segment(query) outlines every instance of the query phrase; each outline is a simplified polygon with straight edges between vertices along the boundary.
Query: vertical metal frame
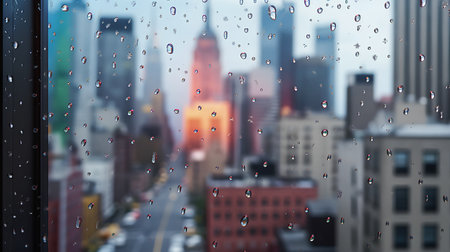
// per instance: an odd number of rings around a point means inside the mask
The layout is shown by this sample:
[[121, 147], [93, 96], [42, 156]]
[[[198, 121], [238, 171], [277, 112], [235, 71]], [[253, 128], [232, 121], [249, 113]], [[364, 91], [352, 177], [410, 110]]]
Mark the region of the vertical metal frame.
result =
[[47, 251], [47, 158], [47, 41], [47, 1], [43, 0], [28, 1], [4, 0], [1, 6], [2, 18], [1, 26], [2, 36], [2, 75], [1, 118], [2, 126], [1, 141], [2, 164], [1, 166], [2, 176], [0, 180], [1, 194], [1, 223], [2, 251]]

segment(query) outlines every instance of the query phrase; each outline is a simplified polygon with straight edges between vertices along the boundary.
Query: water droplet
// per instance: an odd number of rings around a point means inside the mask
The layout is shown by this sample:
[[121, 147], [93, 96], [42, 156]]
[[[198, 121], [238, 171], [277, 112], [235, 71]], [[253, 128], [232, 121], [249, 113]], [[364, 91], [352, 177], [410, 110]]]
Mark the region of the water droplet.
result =
[[356, 14], [354, 18], [355, 22], [359, 22], [361, 20], [361, 16], [362, 15], [358, 14], [357, 15]]
[[423, 184], [423, 180], [421, 179], [419, 179], [418, 182], [419, 185], [422, 185]]
[[109, 138], [108, 137], [107, 142], [111, 144], [111, 142], [112, 144], [114, 140], [113, 139], [113, 138]]
[[266, 168], [268, 167], [268, 162], [266, 161], [263, 162], [263, 167]]
[[295, 10], [294, 6], [291, 5], [289, 8], [289, 11], [292, 15], [295, 11]]
[[276, 7], [272, 5], [271, 4], [268, 8], [268, 12], [270, 19], [275, 20], [276, 20]]
[[409, 108], [407, 107], [403, 109], [403, 113], [404, 115], [408, 115], [409, 111]]
[[388, 148], [386, 151], [386, 152], [388, 156], [392, 156], [392, 150]]
[[212, 247], [215, 248], [217, 248], [217, 243], [218, 245], [217, 241], [213, 241], [212, 243]]
[[420, 3], [420, 7], [425, 7], [427, 4], [427, 0], [420, 0], [419, 3]]
[[184, 215], [185, 215], [186, 211], [186, 208], [182, 207], [184, 208], [181, 208], [181, 214]]
[[334, 22], [333, 21], [330, 25], [330, 30], [333, 31], [336, 29], [336, 23]]
[[215, 111], [211, 113], [212, 118], [213, 117], [216, 117], [217, 113]]
[[291, 230], [293, 229], [293, 223], [289, 223], [288, 225], [288, 229]]
[[14, 41], [13, 44], [13, 48], [16, 49], [17, 49], [19, 45], [17, 41]]
[[202, 15], [202, 21], [205, 22], [207, 21], [207, 15]]
[[77, 216], [75, 226], [78, 230], [81, 226], [82, 222], [82, 218], [79, 216]]
[[152, 163], [155, 164], [156, 162], [157, 156], [156, 152], [153, 152], [152, 157]]
[[262, 129], [258, 129], [257, 132], [260, 136], [263, 132], [263, 130]]
[[326, 219], [326, 223], [330, 223], [331, 221], [331, 217], [327, 217]]
[[88, 209], [93, 209], [94, 205], [94, 204], [92, 201], [90, 204], [89, 202]]
[[70, 127], [65, 127], [64, 130], [65, 133], [68, 133], [70, 131]]
[[317, 9], [317, 13], [321, 14], [323, 12], [323, 8], [320, 7]]
[[309, 7], [310, 5], [310, 0], [304, 0], [304, 3], [305, 7]]
[[390, 5], [390, 3], [388, 0], [387, 3], [386, 1], [384, 5], [385, 9], [389, 9]]
[[326, 109], [328, 105], [327, 101], [325, 100], [321, 102], [321, 105], [323, 109]]
[[173, 54], [174, 48], [172, 44], [170, 42], [168, 45], [167, 43], [166, 49], [168, 54]]
[[241, 218], [240, 223], [242, 227], [246, 227], [248, 225], [249, 221], [249, 219], [247, 215], [245, 215]]
[[340, 220], [340, 224], [344, 224], [344, 217], [341, 217]]
[[328, 178], [328, 174], [326, 173], [324, 173], [323, 176], [324, 179]]
[[87, 142], [87, 140], [86, 139], [82, 139], [81, 142], [81, 146], [84, 146], [82, 147], [86, 146]]
[[223, 35], [224, 39], [227, 39], [228, 37], [228, 32], [226, 31], [224, 31]]
[[61, 7], [61, 11], [65, 12], [69, 11], [69, 6], [67, 4], [63, 4]]
[[404, 90], [404, 89], [403, 85], [398, 85], [397, 87], [397, 91], [398, 93], [402, 93]]
[[154, 94], [154, 95], [158, 95], [160, 91], [160, 89], [155, 89]]
[[247, 198], [251, 198], [252, 194], [251, 190], [250, 189], [246, 189], [245, 191], [245, 195]]
[[87, 17], [88, 20], [92, 20], [93, 14], [90, 12], [88, 12]]
[[176, 7], [172, 6], [171, 8], [170, 6], [170, 14], [172, 15], [176, 15]]
[[432, 101], [435, 97], [435, 92], [431, 91], [430, 90], [429, 95], [429, 96]]
[[97, 80], [95, 84], [96, 87], [99, 88], [101, 87], [102, 83], [100, 80]]
[[419, 61], [422, 62], [425, 60], [425, 55], [421, 54], [419, 54]]
[[251, 100], [253, 104], [254, 103], [256, 102], [256, 98], [253, 97]]
[[373, 184], [373, 178], [369, 177], [368, 180], [368, 184], [371, 185]]
[[130, 110], [129, 110], [127, 114], [129, 115], [127, 116], [132, 116], [134, 114], [134, 110], [132, 109]]
[[311, 234], [310, 238], [309, 239], [310, 242], [313, 242], [315, 238], [314, 234]]
[[216, 127], [211, 127], [211, 131], [214, 132], [216, 131]]
[[241, 60], [242, 59], [246, 59], [247, 58], [247, 54], [244, 52], [240, 53]]
[[149, 219], [151, 219], [152, 215], [151, 217], [151, 214], [147, 214], [146, 218]]
[[196, 90], [196, 94], [200, 94], [202, 92], [200, 91], [202, 90], [198, 89]]
[[135, 143], [135, 139], [132, 139], [130, 142], [130, 144], [134, 145]]
[[187, 233], [187, 229], [188, 229], [185, 225], [183, 229], [185, 233], [186, 231]]
[[212, 191], [212, 193], [213, 197], [217, 197], [219, 193], [219, 188], [215, 187], [214, 187]]
[[322, 136], [325, 137], [328, 135], [328, 130], [327, 129], [323, 129], [321, 132]]
[[83, 57], [82, 57], [81, 61], [84, 65], [87, 61], [87, 58], [85, 56]]
[[177, 191], [179, 194], [182, 190], [182, 187], [183, 186], [179, 185], [177, 187]]

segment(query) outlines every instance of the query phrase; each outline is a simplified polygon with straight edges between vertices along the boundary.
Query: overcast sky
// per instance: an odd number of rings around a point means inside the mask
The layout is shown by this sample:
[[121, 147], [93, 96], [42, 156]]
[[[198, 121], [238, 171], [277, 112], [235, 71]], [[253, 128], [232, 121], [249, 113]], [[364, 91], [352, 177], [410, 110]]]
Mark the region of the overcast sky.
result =
[[[145, 63], [145, 56], [140, 52], [150, 46], [154, 31], [158, 34], [163, 70], [163, 83], [161, 89], [166, 95], [166, 108], [174, 126], [183, 116], [172, 113], [173, 109], [178, 108], [182, 111], [183, 106], [188, 102], [186, 94], [188, 90], [190, 70], [195, 41], [205, 24], [202, 19], [207, 4], [211, 4], [211, 14], [208, 19], [218, 38], [221, 53], [222, 73], [250, 71], [259, 65], [259, 40], [261, 5], [273, 5], [278, 8], [287, 8], [291, 5], [295, 7], [294, 18], [294, 57], [314, 56], [315, 28], [319, 25], [329, 26], [332, 21], [338, 24], [334, 32], [336, 37], [336, 55], [341, 60], [336, 64], [335, 95], [335, 113], [341, 117], [345, 114], [347, 76], [354, 73], [371, 72], [375, 73], [375, 99], [392, 94], [393, 57], [389, 58], [393, 48], [393, 25], [390, 21], [392, 17], [394, 0], [391, 0], [391, 8], [385, 9], [385, 1], [375, 0], [311, 0], [310, 6], [306, 7], [303, 0], [289, 1], [244, 0], [229, 0], [194, 0], [176, 1], [162, 0], [157, 1], [147, 0], [89, 0], [87, 12], [93, 12], [92, 24], [96, 26], [100, 16], [132, 17], [135, 25], [134, 35], [139, 41], [136, 53], [138, 66]], [[58, 10], [60, 6], [69, 1], [49, 0], [50, 10]], [[165, 48], [168, 43], [174, 44], [174, 53], [170, 55], [166, 53]], [[245, 60], [240, 58], [240, 52], [246, 52], [248, 56]], [[176, 14], [171, 16], [170, 9], [173, 5], [176, 9]], [[362, 19], [356, 23], [354, 17], [359, 14]], [[228, 31], [228, 39], [224, 39], [223, 32]], [[317, 8], [323, 8], [322, 14], [317, 12]], [[248, 13], [252, 13], [253, 17], [249, 20]], [[244, 28], [249, 28], [248, 34], [244, 32]], [[305, 38], [307, 34], [311, 35], [310, 39]], [[359, 57], [354, 56], [358, 50]], [[360, 30], [356, 31], [359, 24]], [[146, 34], [150, 37], [147, 41]], [[187, 78], [183, 83], [182, 78]], [[360, 47], [356, 48], [357, 43]], [[253, 56], [256, 60], [252, 61]]]

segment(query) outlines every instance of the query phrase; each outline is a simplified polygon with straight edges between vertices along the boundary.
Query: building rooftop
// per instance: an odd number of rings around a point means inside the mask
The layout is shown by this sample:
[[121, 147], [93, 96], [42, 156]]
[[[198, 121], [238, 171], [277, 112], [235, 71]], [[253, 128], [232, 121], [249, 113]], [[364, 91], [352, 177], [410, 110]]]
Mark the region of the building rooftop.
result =
[[389, 130], [387, 130], [384, 128], [373, 127], [368, 129], [367, 134], [371, 136], [388, 136], [402, 138], [450, 138], [450, 125], [444, 124], [407, 124], [409, 125], [404, 125], [393, 127]]
[[[207, 185], [213, 187], [227, 187], [232, 188], [255, 187], [276, 187], [281, 188], [285, 187], [308, 188], [312, 188], [316, 187], [316, 183], [311, 179], [307, 178], [293, 179], [282, 179], [274, 177], [264, 178], [259, 178], [245, 177], [241, 174], [237, 175], [215, 175], [208, 177], [207, 181]], [[233, 178], [230, 180], [230, 176]]]

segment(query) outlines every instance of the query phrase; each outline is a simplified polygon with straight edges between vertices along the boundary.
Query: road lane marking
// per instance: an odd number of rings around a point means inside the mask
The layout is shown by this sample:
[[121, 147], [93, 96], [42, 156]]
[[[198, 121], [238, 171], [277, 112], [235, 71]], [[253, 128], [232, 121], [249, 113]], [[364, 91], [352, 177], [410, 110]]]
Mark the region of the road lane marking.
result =
[[157, 233], [155, 240], [153, 251], [156, 252], [160, 252], [162, 248], [162, 246], [164, 235], [170, 216], [171, 215], [174, 204], [177, 197], [177, 193], [175, 191], [171, 191], [170, 195], [169, 196], [169, 202], [166, 206], [164, 210], [164, 213], [159, 227]]

